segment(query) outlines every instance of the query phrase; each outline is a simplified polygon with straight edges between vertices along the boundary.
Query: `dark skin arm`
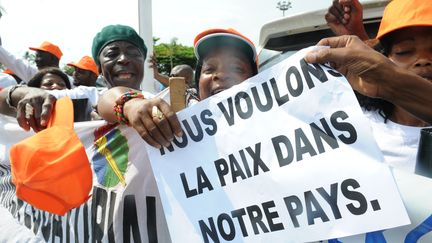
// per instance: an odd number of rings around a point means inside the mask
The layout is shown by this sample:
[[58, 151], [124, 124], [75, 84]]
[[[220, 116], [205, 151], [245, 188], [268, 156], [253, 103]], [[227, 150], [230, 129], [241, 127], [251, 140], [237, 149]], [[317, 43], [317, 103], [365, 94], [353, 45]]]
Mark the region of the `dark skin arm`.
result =
[[[145, 99], [135, 98], [126, 102], [123, 107], [123, 112], [130, 125], [135, 128], [142, 138], [150, 145], [159, 148], [162, 146], [168, 146], [175, 136], [179, 137], [183, 134], [180, 123], [177, 118], [176, 114], [166, 102], [160, 98], [155, 98]], [[113, 111], [116, 99], [131, 88], [123, 87], [116, 87], [105, 92], [98, 102], [98, 112], [101, 117], [110, 122], [115, 122], [117, 121]], [[154, 105], [164, 114], [164, 118], [160, 119], [152, 116], [152, 111]]]
[[342, 36], [340, 37], [326, 38], [320, 41], [318, 45], [330, 46], [330, 48], [326, 48], [308, 53], [305, 57], [306, 61], [312, 63], [325, 63], [330, 62], [334, 68], [346, 76], [353, 89], [364, 95], [375, 98], [381, 98], [403, 108], [415, 116], [431, 124], [432, 122], [432, 109], [429, 108], [432, 103], [432, 83], [425, 79], [403, 68], [397, 66], [386, 57], [372, 49], [355, 36]]
[[153, 69], [154, 74], [154, 78], [165, 86], [168, 87], [169, 85], [169, 77], [162, 74], [158, 72], [157, 62], [155, 53], [154, 52], [152, 56], [151, 54], [149, 61], [148, 62], [150, 63], [149, 67]]
[[361, 5], [358, 0], [334, 0], [331, 6], [325, 16], [328, 25], [331, 29], [335, 35], [339, 36], [344, 35], [357, 35], [361, 40], [365, 41], [369, 39], [369, 38], [363, 24], [363, 9]]
[[[16, 108], [9, 107], [6, 103], [8, 92], [12, 87], [8, 87], [0, 92], [0, 113], [7, 115], [16, 117], [18, 123], [23, 129], [27, 131], [31, 128], [36, 132], [40, 131], [46, 128], [48, 122], [52, 112], [56, 99], [56, 98], [43, 90], [38, 88], [26, 87], [19, 87], [15, 89], [12, 93], [11, 105]], [[27, 119], [25, 116], [25, 108], [26, 104], [30, 104], [34, 110], [34, 115]]]

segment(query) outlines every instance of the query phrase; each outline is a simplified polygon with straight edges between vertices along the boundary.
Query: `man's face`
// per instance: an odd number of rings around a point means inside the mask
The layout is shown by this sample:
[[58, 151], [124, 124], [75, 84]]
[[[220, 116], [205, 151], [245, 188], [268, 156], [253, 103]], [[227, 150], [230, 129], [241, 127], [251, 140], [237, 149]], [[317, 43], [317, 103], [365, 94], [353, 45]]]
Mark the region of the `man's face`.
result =
[[145, 58], [139, 48], [127, 41], [114, 41], [103, 48], [99, 56], [99, 60], [100, 62], [102, 75], [111, 87], [123, 86], [136, 89], [140, 89], [140, 85], [144, 76], [144, 62]]
[[53, 56], [51, 53], [39, 50], [37, 50], [35, 54], [35, 62], [38, 69], [41, 69], [45, 67], [58, 66], [53, 64]]
[[82, 86], [95, 86], [97, 78], [97, 77], [94, 73], [88, 70], [82, 69], [77, 67], [76, 66], [73, 74], [74, 84], [76, 86], [84, 85]]

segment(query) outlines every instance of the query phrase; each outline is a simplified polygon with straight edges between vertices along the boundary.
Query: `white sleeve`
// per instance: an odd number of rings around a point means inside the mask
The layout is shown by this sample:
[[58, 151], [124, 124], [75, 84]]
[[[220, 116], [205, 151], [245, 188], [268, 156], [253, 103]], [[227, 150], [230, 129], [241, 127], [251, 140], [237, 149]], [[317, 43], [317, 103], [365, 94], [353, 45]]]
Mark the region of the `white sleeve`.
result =
[[0, 63], [9, 68], [19, 77], [24, 81], [22, 82], [27, 82], [37, 73], [38, 69], [21, 59], [19, 59], [12, 54], [10, 53], [1, 46], [0, 47]]
[[98, 89], [95, 87], [82, 86], [78, 86], [78, 87], [72, 89], [56, 90], [50, 90], [46, 91], [48, 92], [57, 98], [59, 98], [67, 96], [71, 98], [72, 99], [80, 99], [87, 98], [90, 102], [92, 106], [98, 105], [97, 104], [100, 95]]
[[17, 83], [15, 79], [10, 75], [4, 73], [0, 73], [0, 89], [1, 89], [5, 88], [9, 86], [16, 85]]

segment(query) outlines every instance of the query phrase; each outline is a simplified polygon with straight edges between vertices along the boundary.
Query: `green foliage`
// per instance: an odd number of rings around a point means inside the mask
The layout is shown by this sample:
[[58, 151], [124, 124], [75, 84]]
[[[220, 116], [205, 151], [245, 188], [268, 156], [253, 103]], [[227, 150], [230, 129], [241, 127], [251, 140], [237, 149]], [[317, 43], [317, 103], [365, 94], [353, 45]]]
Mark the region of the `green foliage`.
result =
[[5, 10], [1, 5], [0, 7], [0, 19], [2, 17], [5, 12]]
[[23, 56], [24, 59], [27, 60], [30, 65], [35, 65], [35, 54], [33, 53], [28, 52], [30, 51], [26, 51]]
[[73, 76], [74, 68], [74, 67], [66, 65], [64, 65], [62, 69], [64, 73], [65, 73], [70, 76]]
[[173, 67], [177, 65], [184, 64], [190, 65], [191, 67], [195, 69], [196, 63], [196, 59], [194, 53], [193, 47], [186, 46], [177, 43], [177, 38], [173, 38], [170, 43], [163, 43], [156, 45], [156, 43], [160, 38], [153, 38], [154, 44], [154, 51], [156, 54], [159, 72], [163, 74], [168, 75]]

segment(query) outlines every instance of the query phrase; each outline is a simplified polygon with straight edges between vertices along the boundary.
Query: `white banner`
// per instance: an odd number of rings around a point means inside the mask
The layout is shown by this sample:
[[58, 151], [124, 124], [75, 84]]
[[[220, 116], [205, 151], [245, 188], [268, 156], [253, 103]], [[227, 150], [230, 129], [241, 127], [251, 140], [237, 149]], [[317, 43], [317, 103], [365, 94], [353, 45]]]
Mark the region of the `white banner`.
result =
[[[15, 192], [15, 188], [11, 180], [11, 168], [8, 156], [8, 149], [15, 143], [33, 134], [22, 130], [13, 119], [0, 115], [0, 213], [0, 242], [150, 242], [171, 242], [168, 231], [155, 181], [145, 149], [145, 143], [133, 128], [125, 126], [108, 126], [103, 122], [89, 122], [75, 123], [75, 130], [86, 148], [87, 154], [93, 170], [93, 186], [91, 198], [83, 205], [72, 210], [62, 217], [42, 211], [17, 198]], [[121, 176], [117, 176], [107, 159], [116, 164]], [[9, 212], [9, 217], [2, 213]], [[23, 232], [16, 235], [16, 231]], [[14, 231], [8, 228], [13, 227]]]
[[390, 228], [410, 223], [389, 168], [381, 163], [382, 157], [355, 97], [347, 81], [340, 74], [325, 66], [311, 65], [303, 61], [304, 50], [247, 81], [179, 113], [178, 116], [185, 132], [184, 137], [175, 139], [170, 147], [159, 150], [147, 146], [160, 192], [166, 217], [173, 242], [220, 242], [224, 241], [243, 242], [265, 242], [310, 241], [335, 238]]

